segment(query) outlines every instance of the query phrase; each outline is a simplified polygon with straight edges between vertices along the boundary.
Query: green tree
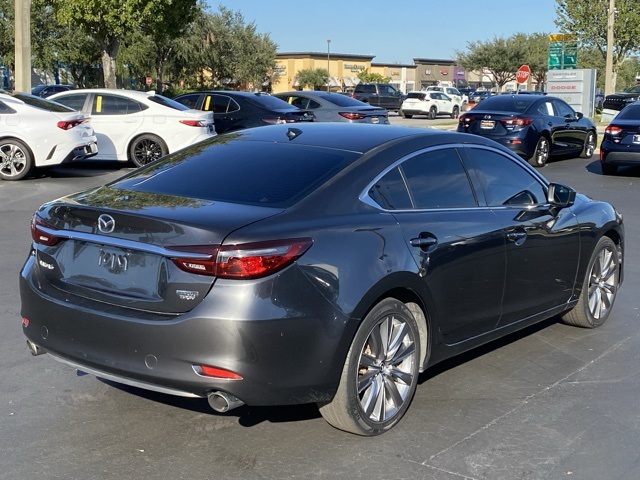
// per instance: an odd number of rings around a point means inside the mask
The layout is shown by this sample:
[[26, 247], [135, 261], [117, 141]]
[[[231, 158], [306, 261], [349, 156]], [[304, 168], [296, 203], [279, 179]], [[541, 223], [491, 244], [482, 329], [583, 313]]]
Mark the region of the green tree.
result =
[[363, 83], [389, 83], [392, 77], [386, 77], [380, 74], [376, 73], [370, 73], [369, 70], [362, 70], [357, 74], [357, 78]]
[[[565, 33], [570, 33], [578, 35], [579, 46], [598, 50], [604, 59], [606, 58], [607, 44], [607, 31], [609, 2], [605, 1], [581, 0], [556, 0], [557, 26]], [[640, 11], [637, 0], [616, 0], [615, 6], [616, 10], [614, 29], [614, 43], [612, 47], [613, 58], [612, 87], [616, 90], [617, 77], [624, 62], [630, 55], [639, 51], [640, 47]]]
[[302, 87], [302, 88], [309, 87], [313, 88], [315, 90], [319, 90], [323, 86], [327, 87], [329, 78], [329, 73], [327, 69], [305, 69], [297, 72], [296, 77], [298, 85]]
[[200, 52], [194, 56], [200, 69], [207, 69], [211, 74], [211, 83], [231, 87], [247, 88], [251, 84], [255, 85], [262, 83], [274, 67], [277, 45], [271, 41], [268, 35], [259, 34], [254, 23], [246, 24], [243, 15], [239, 12], [234, 12], [221, 6], [218, 12], [213, 14], [208, 13], [195, 24], [194, 34], [201, 38], [197, 43]]
[[164, 10], [174, 5], [173, 0], [52, 0], [58, 20], [63, 26], [74, 27], [90, 36], [96, 41], [100, 48], [105, 87], [110, 88], [116, 88], [116, 58], [123, 39], [132, 32], [140, 29], [142, 25], [161, 25]]
[[493, 77], [500, 91], [505, 84], [516, 79], [517, 68], [526, 63], [527, 57], [527, 52], [525, 44], [520, 40], [520, 33], [508, 38], [500, 37], [496, 37], [492, 40], [486, 41], [473, 41], [467, 43], [468, 52], [456, 52], [459, 64], [469, 70], [474, 70], [481, 71], [486, 68]]
[[3, 25], [0, 29], [0, 63], [7, 67], [13, 64], [14, 60], [15, 50], [14, 41], [15, 37], [14, 30], [14, 0], [0, 0], [0, 25]]

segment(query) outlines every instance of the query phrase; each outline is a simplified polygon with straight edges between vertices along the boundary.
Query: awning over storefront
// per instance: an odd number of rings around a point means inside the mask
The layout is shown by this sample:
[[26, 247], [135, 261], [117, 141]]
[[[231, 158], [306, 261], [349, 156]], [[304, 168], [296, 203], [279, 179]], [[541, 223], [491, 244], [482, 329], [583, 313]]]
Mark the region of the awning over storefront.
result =
[[349, 76], [344, 76], [343, 78], [344, 86], [347, 87], [353, 87], [357, 85], [360, 81], [357, 77]]

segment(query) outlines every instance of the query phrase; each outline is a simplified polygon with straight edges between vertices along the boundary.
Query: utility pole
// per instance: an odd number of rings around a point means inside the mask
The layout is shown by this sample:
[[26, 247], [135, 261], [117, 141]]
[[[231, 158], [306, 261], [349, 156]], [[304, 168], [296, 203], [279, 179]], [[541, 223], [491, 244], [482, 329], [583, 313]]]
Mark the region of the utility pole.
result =
[[15, 77], [14, 88], [17, 91], [31, 93], [31, 39], [30, 22], [31, 0], [15, 0], [15, 69], [14, 73]]
[[613, 72], [613, 56], [614, 34], [615, 10], [615, 0], [610, 0], [608, 12], [607, 31], [607, 47], [606, 54], [605, 77], [605, 95], [609, 95], [614, 93]]

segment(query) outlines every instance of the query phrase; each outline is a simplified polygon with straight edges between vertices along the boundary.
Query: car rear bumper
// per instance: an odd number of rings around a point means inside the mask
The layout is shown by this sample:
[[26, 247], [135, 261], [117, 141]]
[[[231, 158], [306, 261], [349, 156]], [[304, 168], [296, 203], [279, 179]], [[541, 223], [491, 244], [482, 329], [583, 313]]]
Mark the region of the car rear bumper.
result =
[[604, 141], [600, 148], [601, 152], [601, 161], [605, 163], [625, 166], [640, 165], [640, 145], [622, 145]]
[[[165, 316], [116, 307], [63, 293], [46, 283], [34, 265], [36, 257], [30, 256], [21, 272], [20, 285], [22, 304], [23, 331], [28, 339], [64, 363], [108, 379], [146, 389], [185, 396], [204, 397], [212, 391], [225, 391], [249, 405], [277, 405], [311, 403], [329, 401], [335, 393], [346, 351], [341, 354], [338, 347], [349, 322], [312, 287], [309, 298], [288, 300], [299, 304], [299, 308], [275, 303], [285, 300], [275, 285], [256, 282], [253, 290], [244, 291], [246, 301], [238, 305], [238, 288], [221, 289], [221, 294], [209, 294], [200, 305], [187, 314], [176, 316]], [[226, 369], [242, 376], [242, 380], [230, 380], [203, 376], [197, 368], [203, 365]], [[264, 294], [265, 290], [275, 292], [270, 296]]]

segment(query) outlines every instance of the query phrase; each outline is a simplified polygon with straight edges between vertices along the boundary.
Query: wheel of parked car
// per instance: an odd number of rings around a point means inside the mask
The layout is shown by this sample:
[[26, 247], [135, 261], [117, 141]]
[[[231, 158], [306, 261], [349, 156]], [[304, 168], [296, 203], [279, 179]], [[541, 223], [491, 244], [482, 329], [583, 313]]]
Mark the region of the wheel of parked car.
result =
[[160, 158], [168, 153], [168, 148], [160, 138], [154, 135], [146, 134], [134, 139], [129, 147], [129, 159], [136, 167], [140, 167]]
[[451, 114], [451, 118], [455, 118], [454, 119], [459, 117], [459, 108], [458, 106], [454, 106]]
[[409, 118], [409, 119], [413, 117], [413, 115], [412, 114], [408, 114], [403, 111], [401, 111], [401, 115], [405, 118]]
[[416, 320], [405, 304], [393, 298], [387, 298], [376, 305], [365, 318], [356, 334], [346, 359], [337, 392], [332, 401], [320, 406], [320, 412], [327, 421], [336, 428], [360, 435], [372, 436], [383, 433], [391, 428], [402, 418], [408, 407], [414, 394], [418, 379], [419, 365], [420, 340]]
[[618, 166], [610, 164], [602, 163], [601, 165], [602, 173], [605, 175], [614, 175], [616, 174], [618, 170]]
[[34, 164], [33, 157], [28, 147], [23, 143], [16, 139], [5, 139], [0, 142], [0, 177], [4, 180], [19, 180], [27, 176], [32, 169]]
[[437, 114], [437, 110], [435, 106], [432, 106], [429, 111], [428, 116], [429, 119], [435, 119]]
[[535, 167], [541, 168], [545, 166], [549, 157], [549, 153], [550, 147], [549, 140], [545, 136], [541, 136], [538, 141], [533, 155], [529, 160], [529, 163]]
[[592, 157], [595, 150], [597, 140], [595, 132], [588, 132], [581, 155], [580, 154], [581, 158], [589, 159]]
[[619, 274], [619, 261], [618, 250], [614, 242], [608, 237], [602, 237], [598, 242], [589, 262], [578, 302], [574, 308], [563, 316], [563, 320], [567, 323], [576, 326], [588, 328], [594, 328], [603, 324], [608, 317], [614, 304], [618, 288]]

